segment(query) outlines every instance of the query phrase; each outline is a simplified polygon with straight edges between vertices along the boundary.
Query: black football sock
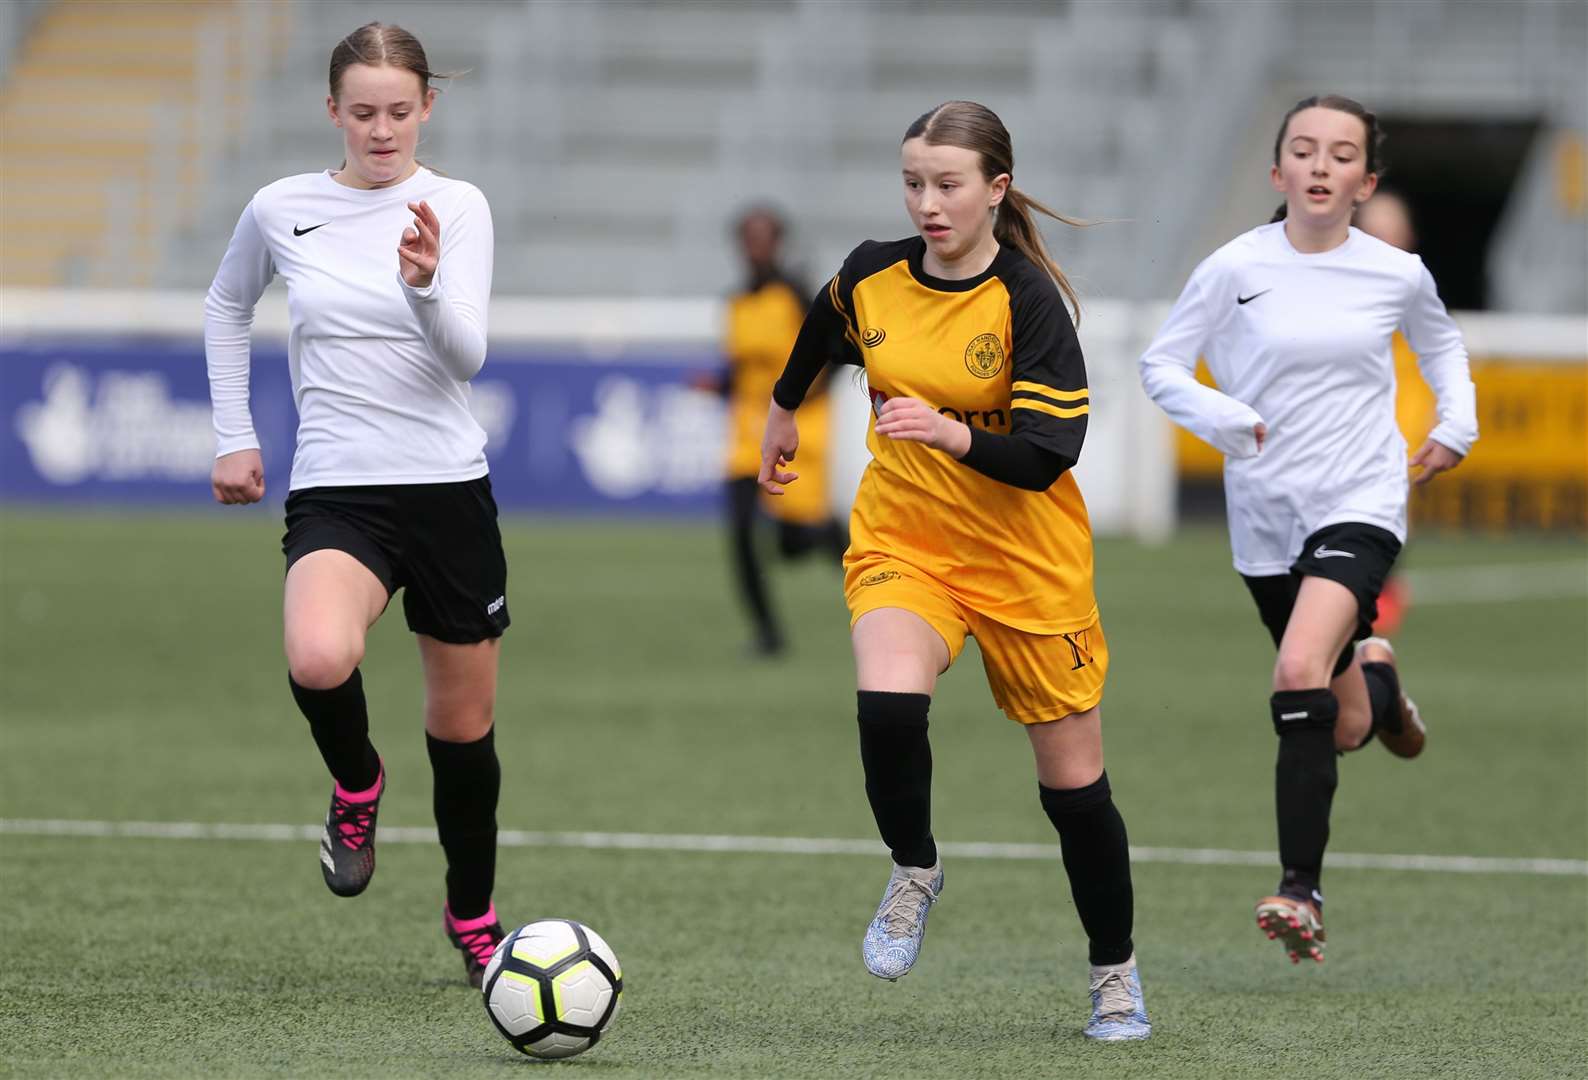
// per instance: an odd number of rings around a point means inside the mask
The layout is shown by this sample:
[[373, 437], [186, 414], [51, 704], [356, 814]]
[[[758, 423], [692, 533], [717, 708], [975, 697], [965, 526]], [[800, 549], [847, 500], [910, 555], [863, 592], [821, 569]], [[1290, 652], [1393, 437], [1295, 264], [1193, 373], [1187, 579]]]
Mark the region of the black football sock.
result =
[[1040, 802], [1060, 837], [1064, 863], [1077, 913], [1089, 940], [1089, 958], [1092, 965], [1124, 964], [1133, 953], [1133, 895], [1126, 828], [1112, 797], [1106, 771], [1094, 783], [1077, 789], [1051, 789], [1039, 783]]
[[1276, 691], [1271, 698], [1272, 719], [1279, 738], [1275, 775], [1280, 860], [1285, 872], [1280, 892], [1293, 897], [1315, 899], [1311, 894], [1320, 887], [1322, 861], [1329, 834], [1329, 816], [1337, 781], [1334, 730], [1338, 714], [1338, 700], [1328, 688]]
[[1379, 662], [1369, 662], [1361, 665], [1371, 704], [1372, 728], [1393, 735], [1402, 734], [1402, 718], [1400, 708], [1400, 686], [1396, 669], [1390, 664]]
[[438, 834], [447, 862], [446, 880], [448, 909], [455, 919], [464, 920], [484, 915], [489, 908], [494, 885], [497, 831], [496, 813], [502, 772], [494, 746], [494, 728], [476, 742], [450, 743], [426, 734], [427, 748], [434, 779], [433, 805]]
[[882, 838], [899, 865], [927, 868], [936, 864], [937, 852], [930, 825], [930, 805], [932, 760], [928, 736], [929, 694], [859, 691], [857, 695], [861, 753], [867, 796]]
[[356, 667], [347, 680], [336, 687], [322, 690], [305, 688], [289, 675], [289, 682], [294, 699], [309, 723], [314, 738], [329, 771], [338, 784], [347, 791], [362, 792], [374, 786], [380, 775], [380, 760], [369, 738], [367, 708], [360, 672]]

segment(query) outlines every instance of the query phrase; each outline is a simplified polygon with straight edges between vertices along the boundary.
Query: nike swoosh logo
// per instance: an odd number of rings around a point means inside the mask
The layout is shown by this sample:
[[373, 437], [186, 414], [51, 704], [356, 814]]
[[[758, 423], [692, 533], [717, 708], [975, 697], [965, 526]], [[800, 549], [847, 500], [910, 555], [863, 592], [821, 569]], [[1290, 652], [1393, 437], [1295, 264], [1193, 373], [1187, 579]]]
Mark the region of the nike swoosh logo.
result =
[[1321, 544], [1314, 552], [1313, 556], [1320, 559], [1334, 557], [1356, 558], [1353, 553], [1347, 551], [1328, 548]]
[[1260, 291], [1249, 296], [1242, 297], [1238, 295], [1237, 300], [1237, 305], [1244, 305], [1271, 291], [1271, 288]]
[[294, 236], [302, 236], [324, 226], [330, 222], [325, 222], [306, 228], [294, 227], [293, 232]]

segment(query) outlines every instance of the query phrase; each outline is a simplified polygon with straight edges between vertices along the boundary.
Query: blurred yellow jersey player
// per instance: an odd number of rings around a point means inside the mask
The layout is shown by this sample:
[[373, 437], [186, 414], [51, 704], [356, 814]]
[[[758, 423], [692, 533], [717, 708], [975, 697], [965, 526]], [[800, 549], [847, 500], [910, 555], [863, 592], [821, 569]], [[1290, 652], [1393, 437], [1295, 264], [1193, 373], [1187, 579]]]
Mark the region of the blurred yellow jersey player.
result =
[[768, 656], [782, 652], [786, 639], [770, 598], [756, 544], [757, 511], [766, 511], [776, 519], [779, 551], [786, 558], [798, 557], [813, 551], [826, 552], [836, 563], [847, 544], [845, 530], [834, 520], [825, 468], [829, 421], [828, 399], [818, 386], [810, 401], [806, 445], [801, 461], [808, 484], [787, 499], [760, 499], [756, 482], [760, 461], [760, 441], [772, 390], [798, 334], [808, 306], [805, 292], [782, 270], [779, 256], [785, 225], [774, 211], [758, 207], [740, 217], [736, 233], [747, 272], [747, 284], [728, 303], [724, 349], [728, 365], [723, 384], [729, 407], [726, 498], [731, 548], [739, 591], [755, 626], [751, 651]]
[[[779, 276], [752, 281], [745, 290], [731, 298], [728, 305], [725, 350], [728, 365], [727, 388], [730, 426], [727, 471], [729, 480], [756, 477], [760, 463], [760, 442], [772, 389], [790, 352], [807, 309], [807, 299], [798, 291], [798, 285]], [[833, 518], [826, 467], [830, 412], [824, 384], [814, 387], [802, 416], [802, 484], [790, 489], [786, 497], [762, 499], [761, 508], [777, 520], [798, 525], [819, 526]]]

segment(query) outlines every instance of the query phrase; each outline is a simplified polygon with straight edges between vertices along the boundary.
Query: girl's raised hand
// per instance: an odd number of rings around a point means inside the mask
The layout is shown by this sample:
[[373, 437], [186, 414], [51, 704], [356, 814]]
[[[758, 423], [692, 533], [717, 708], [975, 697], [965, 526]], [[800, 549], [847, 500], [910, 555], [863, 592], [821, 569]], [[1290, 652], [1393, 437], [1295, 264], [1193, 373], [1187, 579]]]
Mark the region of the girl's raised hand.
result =
[[428, 287], [433, 281], [439, 259], [441, 226], [438, 217], [425, 201], [408, 204], [408, 208], [415, 214], [414, 224], [404, 231], [398, 250], [400, 271], [405, 282], [411, 287], [419, 289]]

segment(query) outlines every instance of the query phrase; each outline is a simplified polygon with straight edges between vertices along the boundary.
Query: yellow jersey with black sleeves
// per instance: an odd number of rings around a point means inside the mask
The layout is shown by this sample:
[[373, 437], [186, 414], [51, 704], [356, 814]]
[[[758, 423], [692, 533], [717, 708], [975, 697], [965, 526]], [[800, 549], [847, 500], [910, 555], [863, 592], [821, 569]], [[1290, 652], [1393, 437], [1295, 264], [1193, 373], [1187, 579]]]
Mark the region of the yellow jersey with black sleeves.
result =
[[[803, 322], [808, 304], [796, 285], [781, 276], [754, 282], [728, 301], [724, 350], [728, 364], [727, 388], [729, 429], [726, 470], [729, 479], [757, 476], [759, 470], [761, 441], [772, 390]], [[822, 387], [814, 387], [801, 413], [800, 482], [780, 498], [762, 498], [761, 505], [776, 519], [795, 524], [819, 524], [832, 518], [825, 465], [829, 442], [830, 415], [829, 400]]]
[[1062, 634], [1089, 627], [1097, 620], [1090, 525], [1084, 501], [1069, 468], [1078, 458], [1086, 432], [1089, 398], [1084, 362], [1074, 328], [1056, 286], [1046, 272], [1013, 247], [1002, 247], [986, 272], [963, 280], [938, 279], [923, 270], [924, 240], [916, 238], [860, 245], [815, 300], [774, 396], [785, 408], [798, 405], [812, 368], [827, 362], [863, 364], [875, 412], [888, 397], [909, 396], [968, 426], [983, 446], [1025, 451], [1053, 466], [1035, 491], [994, 476], [919, 443], [876, 436], [874, 421], [867, 442], [872, 455], [855, 499], [847, 564], [884, 558], [903, 563], [932, 580], [967, 609], [1003, 625], [1035, 634]]

